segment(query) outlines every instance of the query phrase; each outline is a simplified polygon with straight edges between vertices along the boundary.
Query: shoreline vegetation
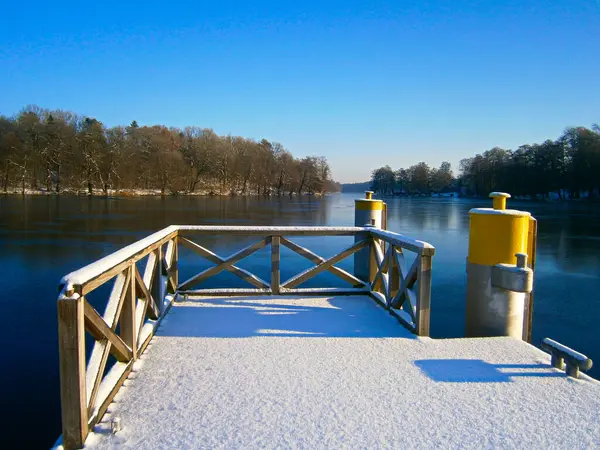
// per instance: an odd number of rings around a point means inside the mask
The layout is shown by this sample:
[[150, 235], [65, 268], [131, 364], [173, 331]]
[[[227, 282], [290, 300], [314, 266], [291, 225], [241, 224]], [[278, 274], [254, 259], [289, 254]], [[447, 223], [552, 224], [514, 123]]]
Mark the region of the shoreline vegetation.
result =
[[[0, 191], [0, 196], [71, 196], [107, 198], [118, 197], [149, 197], [172, 196], [198, 196], [245, 197], [257, 196], [269, 198], [272, 197], [322, 196], [328, 194], [329, 192], [315, 192], [317, 193], [305, 192], [298, 194], [297, 192], [265, 193], [248, 192], [244, 194], [234, 193], [236, 192], [221, 193], [214, 189], [198, 189], [192, 192], [184, 191], [172, 191], [163, 193], [160, 189], [108, 189], [106, 192], [101, 189], [93, 189], [91, 194], [86, 190], [64, 189], [59, 192], [53, 191], [47, 191], [43, 188], [37, 189], [25, 188], [24, 192], [21, 188], [9, 187], [6, 191]], [[332, 193], [337, 193], [340, 191], [331, 192]]]
[[[600, 125], [594, 125], [590, 128], [580, 127], [569, 127], [555, 140], [546, 139], [542, 144], [524, 144], [513, 150], [496, 147], [474, 156], [460, 160], [459, 175], [455, 177], [449, 162], [442, 162], [439, 168], [432, 168], [424, 161], [405, 169], [393, 170], [389, 165], [373, 170], [371, 180], [367, 183], [371, 189], [380, 195], [437, 195], [454, 194], [463, 197], [484, 197], [494, 191], [508, 192], [515, 198], [549, 200], [574, 200], [586, 198], [592, 200], [600, 200]], [[357, 182], [356, 187], [364, 184]]]
[[153, 195], [256, 195], [260, 196], [315, 195], [340, 191], [341, 185], [332, 180], [330, 166], [324, 156], [295, 157], [280, 143], [229, 135], [219, 136], [212, 129], [196, 127], [175, 128], [162, 125], [141, 126], [134, 120], [127, 126], [107, 127], [96, 119], [61, 110], [47, 110], [31, 104], [12, 117], [0, 116], [0, 193], [15, 193], [24, 195], [53, 194], [116, 195], [130, 196]]

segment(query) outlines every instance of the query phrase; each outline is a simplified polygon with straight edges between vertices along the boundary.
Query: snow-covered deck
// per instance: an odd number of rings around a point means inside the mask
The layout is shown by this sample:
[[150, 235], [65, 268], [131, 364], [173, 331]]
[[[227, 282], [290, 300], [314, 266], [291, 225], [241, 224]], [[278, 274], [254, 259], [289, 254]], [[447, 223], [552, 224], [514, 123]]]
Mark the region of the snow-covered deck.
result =
[[[433, 340], [414, 336], [367, 296], [305, 298], [289, 297], [237, 297], [196, 299], [175, 303], [102, 421], [87, 439], [85, 448], [178, 448], [498, 448], [587, 448], [600, 446], [600, 383], [589, 378], [573, 379], [549, 366], [549, 356], [527, 343], [507, 338]], [[123, 429], [116, 434], [110, 434], [110, 422], [119, 416]]]

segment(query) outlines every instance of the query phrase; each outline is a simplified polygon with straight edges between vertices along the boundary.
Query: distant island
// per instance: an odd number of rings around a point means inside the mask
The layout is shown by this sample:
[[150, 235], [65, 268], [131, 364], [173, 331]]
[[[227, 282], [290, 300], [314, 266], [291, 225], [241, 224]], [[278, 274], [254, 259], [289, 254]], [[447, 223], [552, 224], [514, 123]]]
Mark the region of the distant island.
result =
[[139, 126], [135, 120], [127, 126], [107, 127], [95, 118], [80, 116], [68, 111], [43, 109], [37, 106], [27, 106], [14, 117], [0, 116], [0, 193], [51, 194], [68, 193], [92, 195], [166, 195], [170, 194], [205, 195], [316, 195], [340, 191], [341, 186], [331, 179], [331, 170], [325, 157], [315, 155], [296, 159], [282, 144], [264, 139], [259, 141], [231, 135], [219, 136], [212, 129], [196, 127], [175, 128], [162, 125]]
[[415, 195], [486, 196], [493, 191], [501, 191], [510, 192], [514, 197], [545, 199], [577, 199], [581, 198], [600, 199], [600, 127], [594, 124], [591, 128], [579, 127], [568, 127], [561, 136], [554, 140], [547, 140], [540, 144], [524, 144], [513, 150], [495, 147], [482, 153], [460, 161], [459, 176], [454, 176], [450, 163], [445, 161], [437, 168], [432, 168], [423, 161], [406, 169], [402, 168], [394, 170], [388, 165], [373, 170], [370, 182], [342, 184], [342, 192], [358, 192], [371, 189], [380, 195]]
[[343, 193], [362, 192], [369, 190], [371, 190], [372, 182], [370, 181], [365, 181], [367, 182], [351, 183], [342, 183], [341, 186], [341, 190]]

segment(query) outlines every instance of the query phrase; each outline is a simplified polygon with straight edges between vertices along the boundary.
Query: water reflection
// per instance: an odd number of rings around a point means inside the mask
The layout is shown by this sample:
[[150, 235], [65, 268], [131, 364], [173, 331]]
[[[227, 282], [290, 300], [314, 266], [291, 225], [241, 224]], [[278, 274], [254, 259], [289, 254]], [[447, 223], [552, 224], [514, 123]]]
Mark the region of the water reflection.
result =
[[[30, 197], [0, 196], [0, 264], [3, 268], [3, 288], [0, 292], [0, 301], [7, 319], [0, 331], [0, 339], [6, 343], [4, 357], [6, 361], [19, 361], [20, 369], [0, 371], [0, 386], [11, 386], [10, 392], [3, 393], [10, 416], [3, 419], [6, 427], [19, 430], [28, 419], [33, 404], [48, 412], [39, 433], [19, 433], [27, 439], [24, 447], [48, 447], [59, 432], [58, 364], [56, 334], [56, 290], [58, 280], [65, 274], [170, 224], [309, 225], [353, 225], [354, 195], [335, 195], [323, 198], [177, 197], [158, 197], [110, 199], [79, 197]], [[550, 336], [599, 360], [599, 331], [595, 322], [600, 313], [600, 206], [583, 203], [555, 204], [510, 202], [511, 207], [531, 211], [539, 220], [538, 268], [535, 286], [534, 342]], [[437, 337], [462, 336], [464, 329], [465, 261], [468, 242], [468, 212], [471, 207], [489, 206], [489, 201], [446, 198], [389, 198], [389, 229], [430, 242], [437, 247], [433, 267], [432, 332]], [[300, 242], [326, 258], [346, 244], [343, 238], [327, 239], [306, 238]], [[242, 247], [248, 239], [241, 237], [230, 239], [206, 237], [205, 244], [225, 255]], [[268, 273], [268, 255], [259, 254], [250, 262], [239, 263], [242, 267]], [[282, 264], [283, 278], [311, 265], [300, 257]], [[202, 263], [196, 258], [191, 269], [202, 267]], [[596, 368], [592, 373], [599, 378], [600, 370]], [[35, 358], [22, 358], [34, 354]]]

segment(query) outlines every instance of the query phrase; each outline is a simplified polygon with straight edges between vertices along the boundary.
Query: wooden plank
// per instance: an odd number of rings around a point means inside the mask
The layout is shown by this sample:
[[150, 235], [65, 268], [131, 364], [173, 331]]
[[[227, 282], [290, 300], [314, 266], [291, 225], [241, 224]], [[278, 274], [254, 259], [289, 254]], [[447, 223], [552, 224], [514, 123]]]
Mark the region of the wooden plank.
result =
[[389, 290], [387, 271], [391, 246], [389, 246], [384, 256], [382, 253], [381, 247], [379, 245], [375, 244], [372, 251], [375, 253], [375, 259], [377, 266], [377, 271], [374, 278], [373, 282], [371, 284], [371, 291], [383, 291], [387, 299], [387, 293]]
[[[186, 295], [191, 296], [197, 295], [204, 296], [233, 296], [256, 295], [267, 296], [271, 294], [271, 289], [258, 289], [236, 288], [217, 288], [215, 289], [204, 289], [182, 290], [178, 291], [178, 298], [181, 302], [181, 297]], [[281, 293], [285, 292], [282, 289]]]
[[94, 409], [94, 413], [88, 424], [91, 428], [100, 421], [116, 395], [118, 391], [132, 371], [134, 360], [132, 360], [127, 363], [116, 363], [123, 365], [122, 368], [113, 366], [110, 371], [120, 370], [121, 372], [110, 389], [107, 395], [102, 399], [98, 400], [102, 402], [98, 405], [95, 405]]
[[316, 296], [325, 295], [367, 295], [371, 291], [366, 287], [356, 288], [352, 288], [302, 288], [288, 289], [281, 293], [288, 295]]
[[372, 285], [375, 280], [377, 269], [377, 265], [375, 249], [376, 244], [372, 238], [370, 238], [368, 253], [369, 262], [368, 265], [368, 283], [367, 283], [371, 290], [372, 290], [373, 285]]
[[415, 324], [417, 323], [416, 313], [416, 309], [418, 302], [418, 295], [410, 288], [405, 289], [406, 301], [402, 304], [402, 309], [408, 313]]
[[369, 244], [369, 240], [363, 240], [355, 243], [338, 254], [330, 258], [322, 263], [299, 274], [291, 278], [281, 285], [284, 288], [293, 288], [324, 271], [333, 265], [358, 251]]
[[429, 336], [430, 332], [430, 312], [431, 292], [432, 260], [431, 256], [423, 255], [420, 258], [420, 263], [418, 267], [417, 284], [417, 294], [418, 298], [416, 308], [416, 316], [417, 334], [420, 336]]
[[178, 244], [179, 240], [177, 236], [173, 240], [173, 252], [171, 260], [169, 266], [169, 276], [171, 280], [174, 287], [172, 293], [175, 293], [179, 284], [179, 269], [178, 271], [179, 263], [179, 251]]
[[408, 272], [406, 277], [401, 279], [400, 288], [396, 296], [392, 299], [391, 303], [392, 307], [396, 308], [400, 308], [405, 300], [406, 296], [406, 290], [412, 288], [417, 281], [418, 273], [418, 268], [420, 264], [420, 258], [418, 255], [417, 257], [411, 266]]
[[253, 236], [332, 236], [352, 236], [365, 231], [363, 227], [317, 227], [269, 226], [264, 227], [258, 226], [250, 227], [228, 226], [178, 226], [179, 236], [186, 237], [196, 235], [204, 235]]
[[89, 431], [88, 426], [88, 416], [85, 373], [86, 369], [85, 350], [84, 299], [77, 295], [77, 297], [65, 298], [60, 298], [57, 305], [58, 315], [59, 360], [60, 376], [60, 385], [63, 444], [65, 448], [82, 448]]
[[148, 255], [148, 260], [144, 269], [143, 280], [144, 285], [146, 286], [147, 290], [150, 290], [152, 286], [156, 271], [156, 266], [160, 260], [157, 253], [160, 249], [160, 247]]
[[156, 251], [157, 264], [155, 268], [155, 272], [153, 276], [151, 285], [149, 287], [150, 293], [155, 302], [157, 306], [157, 315], [160, 316], [163, 311], [164, 295], [165, 297], [164, 284], [162, 278], [162, 266], [164, 261], [162, 251], [162, 247], [159, 247]]
[[[283, 237], [280, 236], [281, 244], [303, 257], [316, 264], [320, 264], [326, 261], [325, 259], [309, 250]], [[335, 266], [330, 266], [327, 270], [355, 287], [365, 287], [366, 283], [346, 271]]]
[[[250, 272], [233, 265], [225, 268], [225, 269], [252, 285], [258, 288], [270, 288], [269, 284], [257, 276]], [[189, 248], [208, 260], [216, 264], [224, 263], [225, 259], [211, 251], [186, 238], [180, 238], [180, 242], [185, 246]]]
[[105, 311], [103, 318], [109, 327], [114, 330], [116, 327], [125, 296], [126, 296], [129, 285], [129, 270], [127, 270], [119, 274], [115, 280]]
[[[270, 289], [244, 289], [228, 288], [226, 289], [200, 289], [184, 291], [180, 291], [180, 296], [198, 297], [237, 296], [269, 296], [271, 293]], [[307, 288], [281, 289], [279, 295], [290, 295], [294, 296], [303, 295], [313, 295], [317, 296], [322, 295], [365, 295], [370, 293], [368, 288], [364, 287], [362, 288]]]
[[390, 305], [392, 300], [398, 292], [400, 288], [400, 271], [398, 267], [397, 260], [397, 252], [393, 247], [390, 256], [390, 269], [389, 288], [388, 297]]
[[392, 245], [388, 245], [386, 252], [386, 259], [384, 267], [385, 271], [382, 273], [382, 277], [384, 292], [386, 299], [386, 304], [388, 308], [392, 298], [390, 294], [391, 289], [390, 288], [390, 281], [392, 261], [393, 258], [392, 255], [393, 248]]
[[234, 264], [238, 261], [249, 256], [267, 245], [269, 238], [265, 238], [251, 245], [246, 247], [227, 258], [222, 263], [205, 270], [182, 283], [178, 288], [180, 290], [184, 290], [188, 289], [192, 286], [201, 282], [206, 279], [219, 273]]
[[401, 248], [398, 248], [394, 247], [395, 251], [394, 254], [394, 258], [400, 275], [403, 279], [406, 275], [406, 263], [404, 254]]
[[150, 319], [154, 320], [158, 320], [158, 307], [155, 300], [150, 293], [147, 287], [138, 270], [134, 267], [134, 272], [135, 272], [137, 288], [141, 291], [141, 294], [147, 304], [144, 308], [143, 314], [146, 315], [146, 310], [150, 311], [149, 315]]
[[173, 261], [175, 243], [174, 239], [167, 242], [167, 247], [164, 254], [165, 262], [165, 271], [164, 275], [167, 275], [171, 265]]
[[274, 295], [280, 294], [280, 236], [273, 236], [269, 239], [271, 239], [271, 290]]
[[377, 250], [379, 247], [379, 241], [376, 239], [370, 238], [369, 247], [369, 261], [368, 270], [369, 268], [368, 280], [371, 291], [377, 291], [379, 287], [379, 281], [377, 278], [377, 274], [379, 266], [377, 259]]
[[101, 341], [106, 339], [112, 344], [110, 350], [118, 361], [125, 362], [131, 359], [132, 355], [132, 351], [120, 337], [116, 335], [112, 329], [106, 324], [101, 316], [97, 312], [88, 302], [84, 300], [84, 313], [86, 330], [93, 336], [96, 341]]
[[167, 247], [164, 253], [163, 271], [163, 275], [168, 277], [167, 289], [167, 293], [175, 293], [177, 289], [176, 281], [178, 274], [178, 268], [176, 262], [178, 258], [177, 239], [173, 239], [167, 243]]
[[178, 274], [178, 268], [177, 264], [178, 256], [178, 237], [177, 239], [173, 239], [167, 243], [167, 247], [165, 251], [164, 264], [164, 273], [168, 278], [165, 294], [170, 293], [174, 294], [177, 290]]
[[[143, 326], [146, 319], [146, 313], [148, 309], [149, 300], [145, 298], [138, 298], [136, 306], [135, 316], [136, 336], [139, 341], [141, 331]], [[139, 342], [136, 341], [136, 346], [139, 347]]]
[[137, 359], [137, 338], [135, 316], [137, 299], [136, 282], [136, 278], [134, 274], [135, 266], [133, 263], [129, 269], [130, 273], [129, 292], [124, 301], [119, 322], [120, 330], [120, 336], [125, 343], [132, 351], [132, 358], [133, 360]]
[[[159, 320], [166, 312], [168, 302], [167, 298], [167, 294], [169, 286], [169, 280], [168, 276], [161, 275], [158, 280], [159, 286], [161, 293], [160, 297], [162, 300], [160, 304], [160, 313]], [[172, 297], [176, 297], [173, 294]]]
[[376, 228], [369, 227], [368, 230], [371, 235], [375, 238], [381, 239], [384, 241], [397, 247], [403, 248], [421, 255], [433, 256], [435, 252], [435, 248], [430, 244], [426, 242], [410, 238], [403, 235]]
[[96, 341], [88, 363], [86, 374], [87, 401], [88, 409], [88, 415], [91, 415], [100, 384], [103, 378], [104, 372], [110, 351], [111, 344], [108, 340]]

